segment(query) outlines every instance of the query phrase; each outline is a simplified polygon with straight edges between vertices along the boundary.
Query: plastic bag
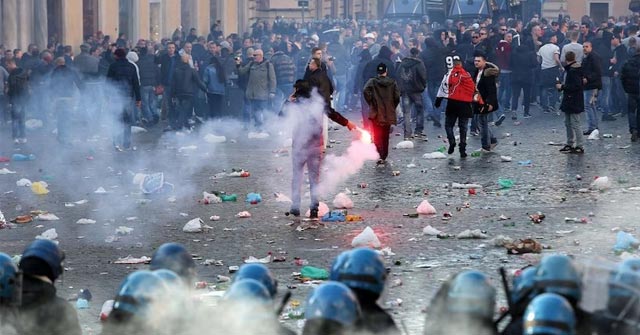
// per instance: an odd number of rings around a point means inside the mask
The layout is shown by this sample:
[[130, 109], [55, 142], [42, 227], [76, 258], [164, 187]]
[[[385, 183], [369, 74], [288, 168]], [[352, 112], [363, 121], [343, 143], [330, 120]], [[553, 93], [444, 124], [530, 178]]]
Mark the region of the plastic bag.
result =
[[423, 235], [436, 236], [443, 234], [443, 232], [435, 228], [433, 228], [430, 224], [423, 229]]
[[379, 248], [382, 244], [373, 230], [368, 225], [363, 231], [352, 240], [352, 247], [366, 247]]
[[53, 240], [57, 239], [58, 235], [55, 228], [53, 228], [43, 232], [43, 233], [37, 236], [36, 235], [36, 239], [44, 239]]
[[32, 182], [29, 179], [23, 178], [16, 182], [16, 185], [19, 187], [30, 187], [32, 186]]
[[36, 182], [31, 184], [31, 188], [32, 192], [38, 195], [44, 195], [49, 193], [49, 191], [47, 188], [48, 185], [44, 182]]
[[226, 142], [226, 137], [224, 136], [219, 136], [212, 134], [208, 134], [203, 137], [204, 141], [210, 144], [222, 143]]
[[202, 232], [202, 227], [203, 221], [199, 218], [195, 218], [187, 222], [183, 228], [183, 232], [190, 233], [198, 233]]
[[499, 184], [501, 189], [508, 189], [512, 188], [514, 184], [513, 180], [509, 179], [502, 179], [502, 178], [498, 180], [498, 184]]
[[427, 215], [431, 215], [436, 214], [436, 209], [430, 204], [428, 200], [423, 200], [417, 208], [417, 212], [418, 214]]
[[301, 277], [306, 278], [308, 278], [314, 280], [327, 280], [329, 277], [329, 273], [327, 270], [310, 266], [304, 266], [301, 270]]
[[342, 211], [332, 211], [322, 216], [321, 221], [326, 222], [344, 222], [346, 221], [346, 217]]
[[413, 149], [414, 147], [414, 143], [411, 141], [401, 141], [396, 145], [396, 149]]
[[345, 194], [345, 193], [341, 192], [334, 197], [333, 204], [334, 208], [343, 209], [350, 209], [354, 207], [353, 201]]
[[[318, 211], [318, 216], [321, 217], [322, 217], [330, 211], [329, 207], [324, 202], [320, 202], [319, 204]], [[310, 217], [310, 210], [307, 210], [305, 217]]]
[[620, 253], [624, 251], [628, 251], [630, 249], [637, 249], [640, 245], [640, 241], [634, 237], [630, 234], [622, 231], [618, 231], [616, 238], [616, 242], [613, 249], [616, 253]]
[[443, 153], [437, 151], [435, 152], [423, 154], [423, 158], [428, 159], [446, 159], [447, 157], [447, 155]]
[[203, 192], [203, 198], [202, 200], [204, 204], [219, 203], [223, 202], [222, 201], [222, 199], [214, 194], [206, 192]]
[[260, 194], [256, 193], [248, 193], [246, 197], [245, 202], [249, 203], [254, 204], [260, 203], [262, 200], [262, 198]]
[[599, 131], [598, 129], [594, 129], [588, 137], [588, 140], [598, 140], [600, 138], [599, 135]]
[[592, 188], [599, 190], [605, 190], [611, 188], [612, 184], [609, 178], [605, 176], [601, 177], [597, 177], [593, 182], [591, 185]]

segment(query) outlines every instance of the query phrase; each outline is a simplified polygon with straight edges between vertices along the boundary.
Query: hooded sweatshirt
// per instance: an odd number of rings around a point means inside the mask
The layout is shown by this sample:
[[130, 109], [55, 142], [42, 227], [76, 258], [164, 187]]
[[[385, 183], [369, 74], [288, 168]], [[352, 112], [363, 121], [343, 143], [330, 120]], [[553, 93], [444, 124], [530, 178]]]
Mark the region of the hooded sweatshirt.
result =
[[136, 52], [130, 51], [127, 55], [126, 57], [129, 62], [134, 65], [136, 69], [136, 73], [138, 78], [138, 81], [140, 81], [140, 74], [138, 66], [136, 63], [139, 61], [139, 58]]
[[365, 86], [363, 96], [370, 108], [369, 119], [379, 126], [392, 125], [398, 124], [397, 123], [395, 110], [400, 101], [400, 92], [395, 80], [387, 76], [377, 76], [377, 77], [370, 79]]
[[425, 90], [427, 81], [427, 75], [425, 65], [420, 59], [412, 57], [407, 57], [402, 60], [397, 74], [398, 78], [398, 83], [403, 94], [421, 93]]

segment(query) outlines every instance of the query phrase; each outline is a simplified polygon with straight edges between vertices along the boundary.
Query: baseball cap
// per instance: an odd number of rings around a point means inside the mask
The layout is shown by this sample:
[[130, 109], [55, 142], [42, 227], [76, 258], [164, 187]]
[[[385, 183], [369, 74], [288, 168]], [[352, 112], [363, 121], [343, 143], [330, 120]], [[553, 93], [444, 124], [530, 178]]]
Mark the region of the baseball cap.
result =
[[382, 74], [386, 72], [387, 72], [387, 66], [383, 63], [379, 63], [376, 69], [378, 74]]

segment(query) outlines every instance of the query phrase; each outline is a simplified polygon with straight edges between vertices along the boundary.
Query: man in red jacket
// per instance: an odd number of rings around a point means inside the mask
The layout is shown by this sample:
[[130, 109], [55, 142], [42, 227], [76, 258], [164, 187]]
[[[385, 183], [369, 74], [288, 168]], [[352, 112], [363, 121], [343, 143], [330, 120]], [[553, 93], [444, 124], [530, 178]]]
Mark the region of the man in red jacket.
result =
[[462, 66], [462, 62], [459, 56], [456, 55], [451, 57], [447, 57], [447, 65], [452, 67], [444, 77], [440, 86], [435, 103], [436, 109], [441, 105], [443, 98], [448, 100], [445, 111], [445, 129], [449, 143], [449, 148], [448, 153], [453, 154], [456, 143], [453, 128], [457, 120], [460, 133], [460, 139], [459, 150], [461, 158], [467, 157], [466, 150], [466, 138], [469, 118], [473, 117], [472, 102], [479, 99], [474, 82], [471, 76]]

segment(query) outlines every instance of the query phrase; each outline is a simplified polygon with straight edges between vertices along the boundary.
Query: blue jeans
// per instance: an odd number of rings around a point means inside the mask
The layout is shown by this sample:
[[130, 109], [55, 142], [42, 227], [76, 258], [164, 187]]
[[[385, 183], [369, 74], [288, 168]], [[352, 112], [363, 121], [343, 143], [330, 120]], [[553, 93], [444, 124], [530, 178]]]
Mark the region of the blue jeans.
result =
[[317, 186], [319, 182], [320, 172], [320, 168], [322, 157], [321, 147], [309, 146], [310, 147], [296, 148], [293, 150], [292, 161], [292, 204], [291, 209], [299, 210], [301, 201], [301, 190], [304, 174], [303, 172], [305, 164], [307, 166], [310, 189], [310, 199], [311, 197], [310, 209], [318, 209], [319, 203]]
[[182, 96], [176, 98], [176, 103], [175, 108], [177, 117], [171, 127], [175, 130], [178, 130], [184, 127], [188, 128], [189, 126], [188, 120], [191, 116], [193, 112], [193, 103], [194, 101], [193, 96]]
[[504, 110], [511, 110], [511, 97], [512, 93], [511, 80], [511, 72], [507, 73], [501, 72], [499, 76], [499, 82], [500, 84], [498, 92], [498, 97], [499, 105], [504, 108]]
[[159, 115], [157, 112], [157, 98], [155, 94], [155, 90], [154, 86], [141, 86], [141, 106], [142, 118], [144, 118], [149, 122], [155, 123], [159, 119]]
[[131, 128], [133, 120], [133, 113], [135, 106], [134, 102], [130, 99], [123, 102], [124, 106], [122, 110], [118, 114], [116, 121], [116, 126], [114, 127], [114, 131], [113, 142], [114, 146], [121, 146], [122, 148], [129, 149], [131, 146]]
[[[432, 103], [435, 102], [438, 90], [441, 83], [437, 81], [429, 81], [427, 87], [427, 91], [428, 95], [426, 101], [430, 98], [431, 102], [430, 104], [432, 107]], [[444, 107], [441, 105], [438, 109], [434, 105], [432, 109], [427, 109], [427, 115], [431, 117], [435, 123], [440, 123], [441, 118], [441, 114]]]
[[11, 109], [12, 131], [13, 139], [24, 138], [26, 137], [25, 132], [25, 109], [23, 104], [19, 102], [13, 102]]
[[497, 139], [493, 135], [489, 127], [489, 115], [494, 113], [487, 114], [476, 114], [478, 118], [478, 127], [480, 131], [482, 148], [487, 149], [485, 150], [490, 150], [492, 144], [497, 143]]
[[55, 99], [55, 114], [57, 122], [57, 127], [58, 131], [57, 136], [58, 141], [63, 144], [69, 144], [71, 141], [70, 135], [71, 121], [71, 112], [73, 100], [70, 98], [61, 97]]
[[596, 103], [590, 103], [591, 100], [596, 91], [594, 88], [590, 90], [583, 90], [584, 105], [585, 111], [587, 115], [588, 125], [588, 130], [593, 130], [598, 128], [598, 120], [596, 108]]
[[415, 118], [416, 122], [415, 133], [418, 134], [422, 133], [424, 128], [424, 106], [422, 93], [412, 93], [408, 94], [404, 94], [401, 96], [403, 116], [404, 120], [404, 137], [408, 138], [412, 136], [412, 131], [411, 116], [413, 108], [415, 108]]
[[621, 81], [619, 76], [612, 78], [611, 101], [610, 107], [612, 112], [623, 113], [627, 110], [627, 96], [623, 89]]
[[339, 75], [333, 75], [336, 82], [336, 88], [334, 94], [333, 93], [334, 99], [334, 106], [337, 111], [342, 111], [346, 103], [347, 89], [346, 91], [347, 76], [348, 75], [344, 74]]
[[603, 116], [610, 114], [610, 106], [609, 102], [611, 93], [611, 77], [602, 76], [602, 89], [598, 93], [598, 102], [597, 106], [599, 110]]
[[249, 99], [250, 104], [249, 113], [249, 117], [245, 119], [246, 124], [247, 128], [251, 118], [253, 118], [256, 129], [260, 131], [264, 122], [264, 110], [268, 110], [268, 100], [259, 100]]

